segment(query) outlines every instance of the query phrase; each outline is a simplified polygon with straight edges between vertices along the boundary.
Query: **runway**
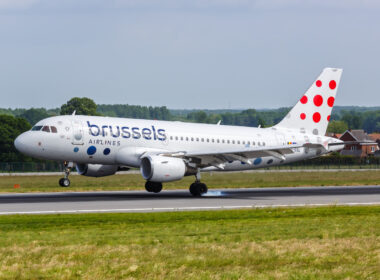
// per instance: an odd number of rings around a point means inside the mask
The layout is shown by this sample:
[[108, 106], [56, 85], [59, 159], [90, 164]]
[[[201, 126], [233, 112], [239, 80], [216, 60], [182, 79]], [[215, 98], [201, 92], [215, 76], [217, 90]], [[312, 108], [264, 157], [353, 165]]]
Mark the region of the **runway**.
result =
[[311, 187], [244, 189], [232, 189], [210, 190], [206, 196], [200, 197], [192, 197], [187, 190], [163, 191], [158, 194], [153, 194], [142, 191], [83, 192], [16, 194], [0, 194], [0, 215], [21, 214], [43, 214], [66, 213], [127, 212], [152, 212], [175, 211], [205, 210], [251, 208], [298, 206], [348, 205], [380, 205], [380, 186], [346, 186], [344, 187]]

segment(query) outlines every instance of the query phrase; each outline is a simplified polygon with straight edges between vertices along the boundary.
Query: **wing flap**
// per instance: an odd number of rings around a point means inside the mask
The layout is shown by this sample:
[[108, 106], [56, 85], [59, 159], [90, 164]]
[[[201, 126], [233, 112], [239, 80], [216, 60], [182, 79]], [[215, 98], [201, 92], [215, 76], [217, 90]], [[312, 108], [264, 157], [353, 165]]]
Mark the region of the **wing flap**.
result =
[[289, 146], [265, 147], [245, 148], [241, 150], [230, 150], [220, 151], [206, 152], [202, 151], [184, 152], [180, 152], [166, 153], [161, 155], [168, 156], [187, 158], [191, 162], [196, 162], [202, 166], [213, 166], [219, 169], [223, 169], [225, 163], [234, 161], [238, 160], [247, 164], [252, 165], [252, 161], [249, 159], [261, 157], [272, 156], [281, 160], [285, 159], [286, 155], [294, 153], [294, 149], [297, 148], [304, 147], [299, 145], [287, 145]]

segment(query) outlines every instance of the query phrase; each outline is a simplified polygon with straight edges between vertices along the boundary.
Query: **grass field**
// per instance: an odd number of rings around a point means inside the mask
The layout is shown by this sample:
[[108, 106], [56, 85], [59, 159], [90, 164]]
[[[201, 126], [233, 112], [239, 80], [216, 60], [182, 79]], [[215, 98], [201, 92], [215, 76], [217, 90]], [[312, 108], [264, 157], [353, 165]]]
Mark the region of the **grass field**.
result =
[[[374, 170], [372, 171], [348, 172], [347, 171], [327, 172], [293, 172], [247, 173], [208, 173], [202, 174], [202, 181], [206, 183], [209, 188], [227, 188], [272, 187], [309, 186], [360, 185], [380, 185], [380, 171]], [[0, 177], [0, 192], [40, 192], [73, 191], [118, 190], [144, 190], [144, 186], [145, 182], [140, 174], [130, 174], [126, 175], [117, 175], [100, 178], [95, 178], [80, 176], [70, 176], [71, 187], [67, 188], [58, 187], [58, 179], [62, 176], [8, 176]], [[190, 184], [194, 181], [194, 177], [192, 176], [179, 181], [164, 184], [164, 189], [175, 189], [188, 188]], [[15, 183], [21, 186], [19, 188], [14, 188]]]
[[185, 212], [130, 214], [89, 214], [73, 215], [0, 216], [0, 279], [187, 279], [380, 279], [380, 207], [322, 207], [320, 208], [297, 208], [196, 212]]

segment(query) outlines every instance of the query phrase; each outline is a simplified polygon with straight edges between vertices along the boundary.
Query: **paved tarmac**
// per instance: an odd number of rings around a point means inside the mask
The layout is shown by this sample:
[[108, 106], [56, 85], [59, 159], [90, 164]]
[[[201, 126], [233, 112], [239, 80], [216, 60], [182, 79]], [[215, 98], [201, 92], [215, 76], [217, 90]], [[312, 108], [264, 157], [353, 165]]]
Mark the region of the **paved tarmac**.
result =
[[152, 212], [175, 211], [206, 210], [227, 209], [299, 206], [346, 205], [380, 205], [380, 186], [359, 186], [351, 187], [307, 187], [285, 188], [239, 189], [230, 189], [210, 190], [208, 194], [202, 197], [192, 197], [187, 190], [163, 191], [158, 194], [153, 194], [142, 191], [83, 192], [16, 194], [0, 194], [0, 215], [19, 214], [43, 214], [66, 213], [127, 212]]
[[[330, 168], [332, 169], [321, 168], [305, 169], [301, 168], [299, 169], [256, 169], [240, 171], [223, 171], [223, 173], [276, 173], [281, 172], [279, 173], [300, 172], [360, 172], [371, 171], [378, 172], [380, 169], [376, 168], [359, 168], [361, 169], [353, 168]], [[0, 177], [5, 176], [63, 176], [63, 171], [61, 172], [0, 172]], [[117, 175], [140, 174], [139, 170], [131, 170], [127, 171], [120, 171], [115, 174]], [[69, 175], [72, 176], [79, 175], [75, 170]]]

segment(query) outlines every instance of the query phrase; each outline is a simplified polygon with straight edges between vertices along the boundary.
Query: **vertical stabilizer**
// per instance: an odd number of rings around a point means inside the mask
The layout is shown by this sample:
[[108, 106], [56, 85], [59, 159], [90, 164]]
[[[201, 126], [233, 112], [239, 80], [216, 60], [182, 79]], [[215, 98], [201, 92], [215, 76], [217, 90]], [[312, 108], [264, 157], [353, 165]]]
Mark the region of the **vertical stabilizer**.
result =
[[325, 68], [316, 80], [280, 123], [279, 123], [274, 127], [295, 129], [305, 133], [312, 133], [316, 135], [324, 135], [326, 132], [338, 87], [343, 69], [331, 68]]

